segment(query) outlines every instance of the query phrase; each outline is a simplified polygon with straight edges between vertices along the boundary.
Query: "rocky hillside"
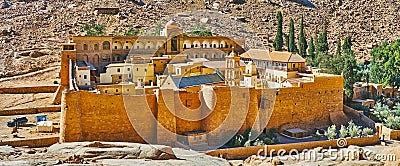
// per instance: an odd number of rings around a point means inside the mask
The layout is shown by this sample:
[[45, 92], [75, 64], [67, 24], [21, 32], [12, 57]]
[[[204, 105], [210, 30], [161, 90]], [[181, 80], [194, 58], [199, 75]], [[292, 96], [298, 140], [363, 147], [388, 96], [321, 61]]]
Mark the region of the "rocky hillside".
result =
[[[82, 34], [80, 28], [84, 23], [93, 22], [107, 25], [108, 33], [122, 33], [127, 30], [129, 26], [146, 28], [153, 25], [162, 18], [172, 14], [193, 10], [208, 10], [223, 13], [234, 19], [244, 21], [256, 34], [262, 41], [265, 46], [272, 46], [276, 28], [275, 12], [279, 10], [283, 11], [284, 21], [284, 32], [288, 33], [289, 19], [293, 17], [298, 30], [300, 17], [304, 16], [306, 32], [308, 40], [316, 30], [322, 30], [322, 26], [327, 26], [331, 51], [335, 50], [335, 42], [338, 37], [344, 38], [348, 33], [353, 39], [353, 47], [359, 60], [368, 59], [369, 50], [375, 45], [385, 40], [391, 41], [399, 38], [400, 32], [398, 8], [400, 8], [400, 2], [396, 0], [345, 0], [341, 3], [337, 0], [313, 0], [316, 8], [312, 8], [293, 2], [286, 2], [279, 0], [147, 0], [140, 1], [132, 0], [79, 1], [75, 0], [62, 0], [1, 0], [0, 5], [0, 77], [15, 75], [43, 68], [60, 60], [58, 54], [60, 43], [65, 42], [68, 36]], [[94, 7], [115, 7], [120, 9], [120, 13], [116, 15], [108, 15], [96, 14]], [[241, 23], [235, 26], [243, 26]]]

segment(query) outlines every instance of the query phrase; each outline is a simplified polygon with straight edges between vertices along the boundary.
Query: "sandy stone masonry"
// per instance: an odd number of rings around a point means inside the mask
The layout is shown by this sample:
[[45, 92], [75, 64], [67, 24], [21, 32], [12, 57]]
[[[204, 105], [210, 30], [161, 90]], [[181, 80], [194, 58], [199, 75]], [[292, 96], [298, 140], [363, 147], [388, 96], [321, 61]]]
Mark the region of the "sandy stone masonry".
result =
[[[257, 122], [256, 123], [265, 123], [267, 129], [278, 128], [282, 125], [289, 123], [293, 123], [319, 121], [325, 121], [329, 123], [329, 113], [332, 112], [342, 111], [343, 105], [343, 78], [340, 76], [316, 76], [314, 82], [301, 84], [300, 87], [288, 88], [280, 88], [276, 95], [276, 89], [270, 89], [268, 93], [260, 89], [246, 88], [240, 89], [248, 91], [250, 98], [234, 98], [237, 104], [250, 102], [248, 106], [242, 107], [231, 105], [231, 93], [229, 87], [214, 87], [216, 105], [205, 119], [193, 121], [184, 120], [177, 117], [172, 114], [187, 109], [177, 105], [186, 103], [184, 101], [191, 100], [192, 104], [187, 111], [191, 111], [197, 116], [201, 116], [201, 113], [196, 115], [196, 111], [205, 111], [200, 107], [201, 101], [198, 93], [181, 92], [169, 90], [160, 90], [159, 96], [153, 95], [142, 95], [124, 96], [118, 95], [96, 94], [84, 91], [69, 91], [64, 92], [62, 101], [61, 132], [60, 140], [63, 142], [80, 141], [91, 141], [95, 140], [110, 141], [147, 142], [171, 145], [178, 139], [165, 132], [168, 132], [181, 134], [185, 132], [196, 130], [201, 130], [207, 132], [211, 132], [217, 129], [226, 119], [231, 109], [243, 108], [247, 108], [247, 114], [243, 124], [240, 128], [240, 132], [255, 124], [255, 118], [260, 112], [260, 100], [262, 94], [267, 95], [266, 98], [272, 99], [271, 103], [271, 109], [267, 109], [267, 114], [270, 110], [271, 117]], [[237, 125], [233, 122], [224, 125], [222, 131], [234, 130], [233, 125]], [[141, 130], [148, 132], [138, 134], [134, 126], [141, 126]], [[139, 118], [140, 124], [133, 124], [132, 119]], [[174, 97], [163, 98], [164, 93], [168, 93]], [[167, 105], [164, 102], [175, 103], [175, 106]], [[208, 143], [212, 145], [214, 141], [210, 140]], [[156, 122], [150, 115], [154, 116]], [[129, 102], [129, 107], [125, 102]]]

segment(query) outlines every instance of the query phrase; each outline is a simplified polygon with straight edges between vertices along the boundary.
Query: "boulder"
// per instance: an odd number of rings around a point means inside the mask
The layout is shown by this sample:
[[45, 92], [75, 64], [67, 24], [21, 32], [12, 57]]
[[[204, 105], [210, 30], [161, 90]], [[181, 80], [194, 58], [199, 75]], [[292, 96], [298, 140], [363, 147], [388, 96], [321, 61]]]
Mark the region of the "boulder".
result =
[[123, 158], [132, 159], [147, 159], [160, 160], [177, 159], [170, 147], [162, 145], [153, 145], [134, 143], [107, 142], [75, 142], [73, 143], [69, 143], [55, 144], [49, 147], [47, 153], [49, 155], [61, 156], [67, 158], [75, 155], [84, 158], [100, 158], [105, 157], [111, 159], [119, 159]]

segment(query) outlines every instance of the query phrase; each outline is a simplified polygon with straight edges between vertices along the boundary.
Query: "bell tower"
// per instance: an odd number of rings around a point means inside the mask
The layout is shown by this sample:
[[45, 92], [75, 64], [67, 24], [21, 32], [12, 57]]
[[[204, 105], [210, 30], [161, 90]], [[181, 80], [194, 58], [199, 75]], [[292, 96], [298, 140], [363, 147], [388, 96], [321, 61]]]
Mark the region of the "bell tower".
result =
[[225, 79], [225, 84], [231, 86], [239, 86], [240, 80], [239, 81], [240, 67], [240, 57], [235, 53], [233, 48], [232, 47], [232, 52], [227, 56], [225, 58], [226, 62]]

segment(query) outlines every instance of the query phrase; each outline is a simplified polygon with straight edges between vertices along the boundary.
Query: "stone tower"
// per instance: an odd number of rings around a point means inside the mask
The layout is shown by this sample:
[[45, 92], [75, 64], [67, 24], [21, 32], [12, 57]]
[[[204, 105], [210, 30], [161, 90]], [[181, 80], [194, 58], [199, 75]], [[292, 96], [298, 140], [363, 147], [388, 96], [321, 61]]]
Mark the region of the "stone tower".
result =
[[226, 84], [230, 86], [239, 86], [240, 82], [240, 58], [234, 51], [232, 47], [232, 52], [227, 56], [225, 57], [226, 61], [225, 80], [225, 84]]

